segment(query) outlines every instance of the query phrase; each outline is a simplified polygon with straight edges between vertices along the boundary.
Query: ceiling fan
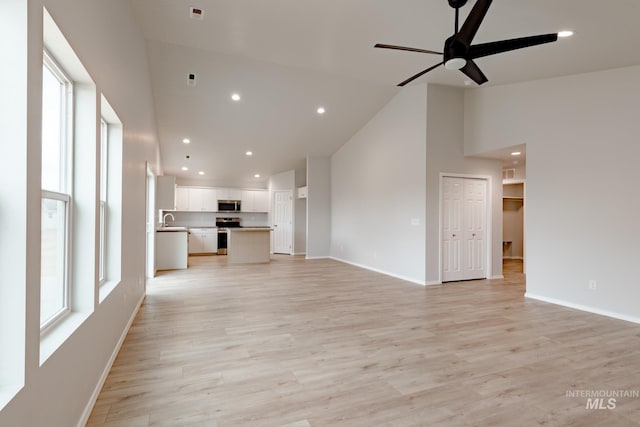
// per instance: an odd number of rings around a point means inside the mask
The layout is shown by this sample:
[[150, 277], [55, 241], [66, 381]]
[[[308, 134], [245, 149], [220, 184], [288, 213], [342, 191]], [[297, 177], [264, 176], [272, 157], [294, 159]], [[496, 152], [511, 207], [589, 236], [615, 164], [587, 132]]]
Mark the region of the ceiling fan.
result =
[[556, 41], [558, 37], [557, 33], [546, 34], [473, 45], [471, 44], [493, 0], [477, 0], [474, 6], [460, 29], [458, 28], [459, 18], [459, 9], [465, 5], [468, 0], [448, 0], [449, 5], [455, 9], [455, 33], [445, 41], [443, 52], [437, 52], [428, 50], [384, 44], [377, 44], [373, 47], [440, 55], [444, 55], [442, 62], [428, 68], [398, 84], [398, 86], [403, 86], [418, 78], [441, 65], [450, 70], [459, 70], [479, 85], [489, 81], [474, 61], [474, 59], [509, 51]]

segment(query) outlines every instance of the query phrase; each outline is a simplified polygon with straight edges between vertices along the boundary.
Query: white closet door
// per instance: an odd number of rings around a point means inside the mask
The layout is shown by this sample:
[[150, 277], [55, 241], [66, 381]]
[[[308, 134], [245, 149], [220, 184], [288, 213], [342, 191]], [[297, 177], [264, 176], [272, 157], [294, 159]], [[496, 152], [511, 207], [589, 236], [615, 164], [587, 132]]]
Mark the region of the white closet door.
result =
[[486, 180], [476, 179], [464, 179], [464, 244], [465, 248], [464, 259], [464, 280], [480, 279], [486, 277], [486, 248], [487, 244], [486, 239], [486, 206], [487, 184]]
[[443, 180], [443, 233], [442, 231], [443, 243], [442, 251], [443, 259], [443, 281], [449, 281], [464, 280], [462, 252], [463, 224], [463, 213], [464, 179], [460, 178], [445, 177]]
[[444, 177], [442, 185], [443, 203], [442, 255], [443, 259], [442, 272], [442, 282], [477, 279], [486, 277], [486, 225], [487, 181], [480, 179], [472, 179], [452, 177]]

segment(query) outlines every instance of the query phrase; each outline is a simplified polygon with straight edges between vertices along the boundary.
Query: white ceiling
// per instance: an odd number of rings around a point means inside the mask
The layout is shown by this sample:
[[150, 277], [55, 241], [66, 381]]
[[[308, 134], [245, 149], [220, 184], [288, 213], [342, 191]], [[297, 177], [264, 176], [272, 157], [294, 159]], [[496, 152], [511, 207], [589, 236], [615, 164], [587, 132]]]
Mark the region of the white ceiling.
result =
[[[180, 180], [215, 185], [263, 186], [268, 175], [304, 165], [306, 155], [329, 155], [337, 150], [399, 90], [395, 84], [441, 60], [438, 56], [372, 48], [376, 42], [441, 51], [445, 39], [453, 33], [453, 11], [446, 0], [194, 0], [190, 2], [171, 0], [132, 0], [133, 9], [147, 41], [164, 173], [178, 176]], [[574, 36], [558, 42], [476, 60], [490, 81], [485, 86], [503, 84], [640, 64], [640, 27], [635, 22], [640, 15], [640, 0], [494, 0], [474, 43], [568, 30], [576, 31]], [[464, 86], [465, 77], [461, 73], [440, 68], [415, 81]], [[189, 18], [189, 5], [204, 9], [204, 19], [200, 21]], [[197, 86], [187, 87], [188, 73], [196, 74]], [[463, 20], [475, 1], [471, 0], [460, 12]], [[237, 104], [229, 98], [234, 91], [243, 95]], [[321, 104], [327, 112], [321, 117], [315, 111]], [[180, 142], [185, 136], [193, 141], [187, 146]], [[249, 149], [255, 153], [250, 159], [243, 154]], [[191, 169], [187, 172], [179, 170], [184, 164]], [[201, 169], [207, 174], [201, 178], [196, 173]]]

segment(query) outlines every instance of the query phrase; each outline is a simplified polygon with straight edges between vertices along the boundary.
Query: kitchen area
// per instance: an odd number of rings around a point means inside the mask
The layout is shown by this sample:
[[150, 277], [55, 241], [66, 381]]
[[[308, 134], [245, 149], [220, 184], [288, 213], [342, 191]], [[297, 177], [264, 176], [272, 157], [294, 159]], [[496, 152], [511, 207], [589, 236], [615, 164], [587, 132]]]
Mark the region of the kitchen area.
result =
[[188, 268], [188, 257], [202, 255], [226, 256], [228, 263], [270, 263], [270, 228], [268, 224], [269, 200], [269, 191], [260, 189], [243, 189], [179, 186], [175, 184], [175, 177], [158, 176], [156, 186], [156, 205], [158, 209], [158, 222], [156, 228], [156, 270], [184, 269]]

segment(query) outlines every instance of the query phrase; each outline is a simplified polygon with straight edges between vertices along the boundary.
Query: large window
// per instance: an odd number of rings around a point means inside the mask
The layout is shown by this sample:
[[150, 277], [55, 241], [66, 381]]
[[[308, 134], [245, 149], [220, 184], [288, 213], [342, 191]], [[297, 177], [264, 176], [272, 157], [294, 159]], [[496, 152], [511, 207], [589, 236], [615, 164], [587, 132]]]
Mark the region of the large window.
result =
[[42, 188], [41, 235], [41, 289], [40, 322], [41, 328], [45, 328], [69, 311], [69, 242], [71, 193], [70, 172], [70, 155], [71, 151], [70, 132], [72, 121], [72, 82], [50, 56], [45, 51], [43, 69], [42, 124]]

